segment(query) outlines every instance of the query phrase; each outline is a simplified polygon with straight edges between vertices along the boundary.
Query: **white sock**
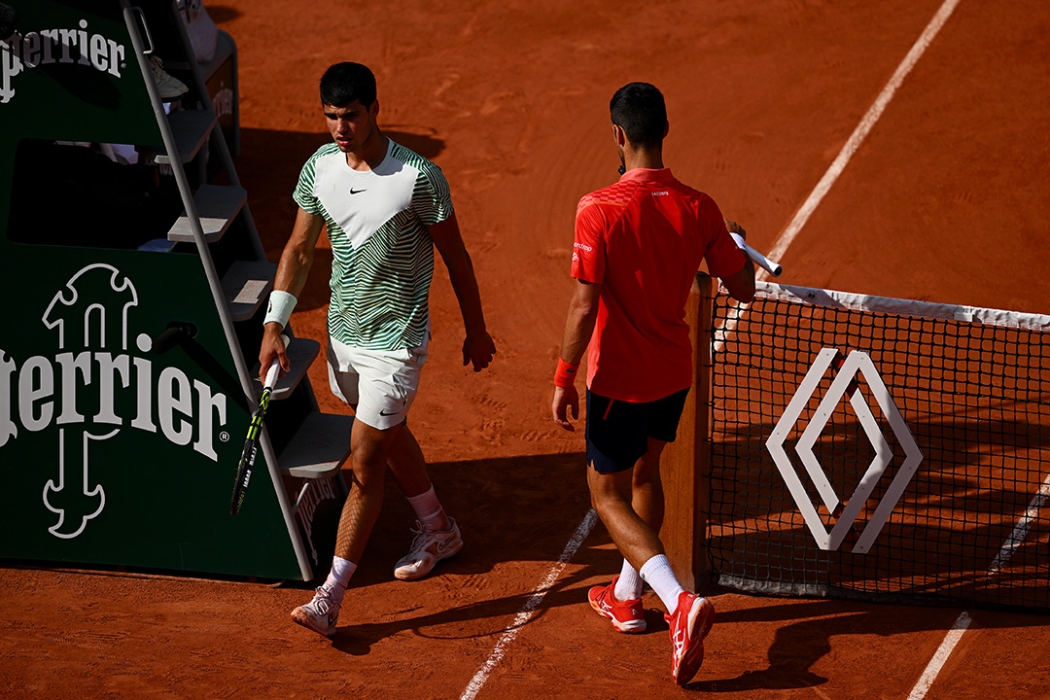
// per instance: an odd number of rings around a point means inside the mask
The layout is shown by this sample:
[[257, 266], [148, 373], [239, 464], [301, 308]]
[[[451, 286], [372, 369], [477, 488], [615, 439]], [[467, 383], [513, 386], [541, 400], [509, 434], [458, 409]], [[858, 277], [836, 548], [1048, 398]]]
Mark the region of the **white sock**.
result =
[[622, 568], [614, 590], [614, 595], [616, 599], [620, 601], [635, 600], [641, 597], [643, 586], [643, 582], [638, 572], [633, 568], [626, 558], [623, 562]]
[[648, 560], [642, 567], [639, 573], [642, 579], [647, 583], [660, 598], [669, 614], [673, 614], [678, 604], [678, 597], [684, 590], [678, 581], [665, 555], [656, 555]]
[[357, 566], [356, 564], [340, 557], [334, 555], [332, 568], [325, 582], [324, 587], [330, 591], [330, 597], [340, 606], [350, 579], [356, 570]]
[[450, 529], [451, 525], [436, 495], [433, 485], [428, 491], [413, 497], [407, 497], [408, 501], [413, 508], [419, 520], [429, 531], [441, 531]]

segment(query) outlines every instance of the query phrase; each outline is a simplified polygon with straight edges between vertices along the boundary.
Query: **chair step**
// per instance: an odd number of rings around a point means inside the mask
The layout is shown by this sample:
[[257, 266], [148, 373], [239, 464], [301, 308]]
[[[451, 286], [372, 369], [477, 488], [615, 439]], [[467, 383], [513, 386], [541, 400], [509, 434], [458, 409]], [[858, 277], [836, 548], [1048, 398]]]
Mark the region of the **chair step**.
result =
[[[174, 137], [180, 160], [183, 164], [193, 160], [207, 141], [217, 122], [217, 115], [212, 110], [177, 110], [168, 114], [168, 121]], [[168, 153], [161, 153], [156, 156], [156, 163], [170, 165], [172, 161]]]
[[[244, 206], [247, 200], [247, 193], [243, 188], [230, 185], [213, 185], [205, 184], [200, 187], [194, 195], [194, 201], [206, 242], [213, 243], [222, 238], [234, 219]], [[194, 242], [193, 231], [190, 219], [185, 210], [168, 232], [168, 240], [179, 242]]]
[[350, 435], [354, 419], [353, 416], [315, 412], [308, 415], [304, 422], [289, 444], [278, 458], [278, 463], [283, 471], [292, 476], [310, 479], [322, 478], [338, 472], [350, 454]]
[[[320, 343], [314, 340], [306, 338], [293, 338], [286, 349], [291, 365], [291, 371], [279, 379], [275, 388], [271, 395], [271, 400], [275, 401], [287, 399], [306, 375], [309, 368], [320, 352]], [[261, 394], [262, 388], [258, 377], [260, 364], [256, 361], [251, 372], [254, 387], [257, 395]]]
[[222, 287], [233, 322], [243, 321], [251, 319], [266, 299], [272, 287], [277, 265], [266, 261], [234, 261], [222, 279]]

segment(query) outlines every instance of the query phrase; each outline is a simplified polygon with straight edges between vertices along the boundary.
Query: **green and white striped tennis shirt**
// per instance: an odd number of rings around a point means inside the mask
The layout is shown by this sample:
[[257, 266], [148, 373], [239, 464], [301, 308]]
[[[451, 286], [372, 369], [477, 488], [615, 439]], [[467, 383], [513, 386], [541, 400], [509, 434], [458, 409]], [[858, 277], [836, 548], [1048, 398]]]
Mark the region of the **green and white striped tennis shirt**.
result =
[[426, 227], [446, 219], [453, 211], [448, 185], [440, 169], [422, 156], [390, 140], [386, 157], [377, 168], [363, 172], [352, 170], [335, 142], [322, 147], [304, 164], [293, 198], [306, 212], [324, 217], [333, 253], [328, 329], [330, 336], [351, 347], [375, 350], [394, 350], [421, 346], [429, 323], [428, 296], [434, 268], [433, 242]]

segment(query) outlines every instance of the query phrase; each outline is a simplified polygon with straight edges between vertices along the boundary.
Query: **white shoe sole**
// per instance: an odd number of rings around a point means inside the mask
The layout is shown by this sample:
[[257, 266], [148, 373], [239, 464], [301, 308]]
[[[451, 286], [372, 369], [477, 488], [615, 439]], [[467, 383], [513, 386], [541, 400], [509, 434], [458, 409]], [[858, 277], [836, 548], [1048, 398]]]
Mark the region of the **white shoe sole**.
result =
[[328, 637], [334, 636], [336, 629], [334, 626], [327, 630], [318, 626], [314, 620], [308, 613], [304, 612], [299, 608], [296, 608], [291, 615], [294, 622], [299, 625], [323, 636]]
[[407, 581], [418, 580], [425, 577], [431, 573], [436, 565], [441, 561], [452, 557], [460, 552], [463, 546], [463, 542], [461, 539], [455, 547], [440, 557], [437, 557], [429, 567], [425, 569], [412, 569], [408, 566], [396, 567], [394, 571], [394, 575], [398, 580]]

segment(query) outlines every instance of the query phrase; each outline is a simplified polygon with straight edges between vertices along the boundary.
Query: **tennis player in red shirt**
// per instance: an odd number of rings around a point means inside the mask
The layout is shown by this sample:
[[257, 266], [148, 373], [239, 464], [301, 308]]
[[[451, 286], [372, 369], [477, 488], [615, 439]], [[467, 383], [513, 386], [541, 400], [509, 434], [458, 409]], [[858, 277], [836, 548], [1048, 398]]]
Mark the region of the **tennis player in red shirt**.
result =
[[[665, 444], [674, 440], [684, 403], [692, 382], [692, 350], [685, 315], [686, 301], [702, 259], [736, 299], [750, 302], [755, 290], [754, 265], [731, 238], [719, 208], [710, 197], [679, 182], [662, 163], [662, 142], [669, 131], [664, 100], [658, 89], [646, 83], [630, 83], [616, 92], [610, 103], [612, 129], [622, 166], [619, 182], [582, 197], [577, 209], [571, 273], [577, 282], [568, 312], [552, 408], [555, 423], [573, 431], [568, 412], [577, 419], [580, 399], [575, 385], [576, 370], [589, 345], [586, 400], [587, 474], [592, 503], [624, 558], [621, 572], [609, 585], [592, 587], [587, 596], [592, 607], [622, 633], [644, 632], [646, 624], [640, 599], [644, 580], [666, 606], [673, 651], [672, 676], [682, 686], [694, 677], [703, 662], [703, 641], [715, 619], [711, 601], [684, 590], [673, 573], [658, 535], [665, 509], [658, 465]], [[728, 223], [735, 232], [744, 233], [735, 223]]]

